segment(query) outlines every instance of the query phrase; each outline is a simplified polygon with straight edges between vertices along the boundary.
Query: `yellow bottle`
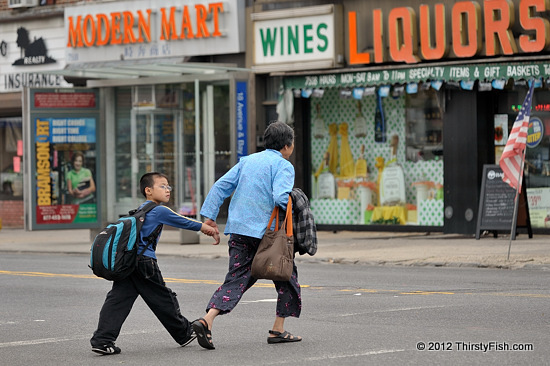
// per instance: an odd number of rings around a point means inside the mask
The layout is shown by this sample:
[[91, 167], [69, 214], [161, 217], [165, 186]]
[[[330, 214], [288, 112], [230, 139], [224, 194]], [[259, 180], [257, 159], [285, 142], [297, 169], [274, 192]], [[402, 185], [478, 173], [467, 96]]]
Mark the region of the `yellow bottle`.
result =
[[367, 178], [368, 171], [366, 159], [365, 161], [364, 156], [365, 145], [363, 144], [361, 147], [361, 153], [359, 159], [356, 161], [355, 172], [356, 179], [361, 179], [366, 180]]

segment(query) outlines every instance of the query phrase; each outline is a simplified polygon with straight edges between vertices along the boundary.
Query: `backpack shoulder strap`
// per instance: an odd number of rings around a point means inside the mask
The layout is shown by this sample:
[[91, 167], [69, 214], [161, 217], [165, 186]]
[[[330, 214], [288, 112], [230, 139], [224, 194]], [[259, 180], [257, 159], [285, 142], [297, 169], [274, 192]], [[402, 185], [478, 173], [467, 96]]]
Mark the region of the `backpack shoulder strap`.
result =
[[142, 211], [146, 213], [150, 211], [154, 208], [158, 206], [158, 204], [152, 201], [149, 202], [148, 202], [140, 209], [138, 209], [138, 211]]

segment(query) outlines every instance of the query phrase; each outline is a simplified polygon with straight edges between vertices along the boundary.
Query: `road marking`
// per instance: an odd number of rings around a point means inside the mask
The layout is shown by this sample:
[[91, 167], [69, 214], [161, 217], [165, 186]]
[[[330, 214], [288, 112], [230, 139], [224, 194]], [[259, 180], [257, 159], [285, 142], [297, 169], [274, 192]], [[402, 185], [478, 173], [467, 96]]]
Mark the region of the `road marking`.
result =
[[361, 357], [365, 356], [385, 354], [392, 353], [402, 352], [407, 351], [404, 349], [395, 349], [391, 350], [378, 350], [370, 351], [362, 353], [351, 354], [337, 355], [330, 355], [314, 357], [310, 357], [303, 360], [305, 361], [317, 361], [331, 359], [339, 359], [346, 358]]
[[[511, 293], [484, 292], [472, 293], [459, 293], [448, 291], [421, 291], [423, 290], [408, 291], [381, 289], [340, 289], [339, 292], [354, 292], [354, 296], [360, 293], [392, 293], [404, 295], [474, 295], [491, 296], [514, 297], [541, 298], [550, 298], [550, 294]], [[64, 274], [38, 272], [16, 271], [12, 271], [0, 270], [0, 275], [26, 276], [30, 277], [63, 278], [73, 278], [96, 279], [100, 280], [102, 279], [94, 275]], [[176, 278], [164, 278], [165, 282], [174, 283], [197, 284], [210, 284], [221, 285], [222, 282], [210, 280], [182, 279]], [[271, 283], [257, 282], [253, 287], [271, 288], [275, 286]], [[312, 290], [325, 290], [328, 288], [320, 286], [300, 285], [301, 288], [308, 288]]]
[[[0, 270], [0, 274], [17, 276], [40, 277], [44, 277], [51, 278], [49, 277], [74, 278], [99, 279], [102, 279], [94, 275], [63, 274], [50, 273], [38, 272], [14, 271], [10, 271]], [[168, 283], [174, 283], [197, 284], [212, 284], [219, 285], [223, 284], [223, 282], [208, 280], [182, 279], [178, 278], [164, 278], [164, 281]], [[270, 288], [274, 288], [274, 284], [272, 283], [257, 282], [254, 287]], [[308, 288], [308, 285], [300, 285], [301, 288]]]
[[339, 317], [360, 316], [361, 315], [378, 313], [395, 312], [405, 311], [422, 310], [444, 308], [449, 307], [447, 306], [428, 306], [426, 307], [415, 307], [397, 308], [393, 309], [377, 310], [370, 311], [358, 313], [352, 313], [337, 315]]
[[[23, 341], [19, 341], [0, 343], [0, 348], [15, 347], [36, 345], [52, 343], [66, 342], [85, 339], [89, 339], [91, 335], [78, 335], [70, 337], [48, 338], [31, 340]], [[121, 335], [134, 335], [160, 332], [160, 330], [151, 330], [145, 331], [121, 332]]]
[[265, 362], [262, 364], [268, 365], [293, 364], [300, 363], [300, 361], [318, 361], [351, 358], [363, 357], [367, 356], [384, 354], [393, 353], [403, 352], [408, 350], [402, 349], [392, 349], [388, 350], [384, 349], [382, 350], [376, 350], [360, 353], [349, 354], [335, 355], [330, 355], [313, 357], [309, 357], [301, 359], [297, 356], [295, 360], [290, 360], [271, 362]]
[[245, 301], [247, 300], [241, 300], [241, 303], [253, 303], [270, 302], [277, 302], [277, 299], [262, 299], [258, 300], [251, 300]]

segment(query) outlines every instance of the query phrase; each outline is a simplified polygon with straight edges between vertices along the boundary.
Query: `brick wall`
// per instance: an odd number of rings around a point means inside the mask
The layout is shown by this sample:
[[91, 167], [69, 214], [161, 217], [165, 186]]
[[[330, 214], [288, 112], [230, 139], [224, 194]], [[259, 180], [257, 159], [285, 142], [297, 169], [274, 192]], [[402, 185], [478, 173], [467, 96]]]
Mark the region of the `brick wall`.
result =
[[24, 228], [24, 200], [0, 200], [0, 217], [2, 220], [2, 228]]

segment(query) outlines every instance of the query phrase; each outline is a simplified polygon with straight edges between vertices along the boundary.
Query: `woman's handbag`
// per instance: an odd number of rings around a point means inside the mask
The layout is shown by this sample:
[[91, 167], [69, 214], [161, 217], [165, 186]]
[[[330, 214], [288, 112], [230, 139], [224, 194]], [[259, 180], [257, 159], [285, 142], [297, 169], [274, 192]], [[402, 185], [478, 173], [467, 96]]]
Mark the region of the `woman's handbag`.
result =
[[[278, 216], [279, 206], [275, 207], [268, 224], [267, 229], [259, 245], [252, 263], [252, 276], [258, 279], [266, 279], [276, 281], [289, 281], [293, 271], [294, 242], [292, 216], [292, 203], [289, 196], [285, 219], [280, 228]], [[274, 218], [276, 218], [275, 230], [271, 231], [271, 226]]]

